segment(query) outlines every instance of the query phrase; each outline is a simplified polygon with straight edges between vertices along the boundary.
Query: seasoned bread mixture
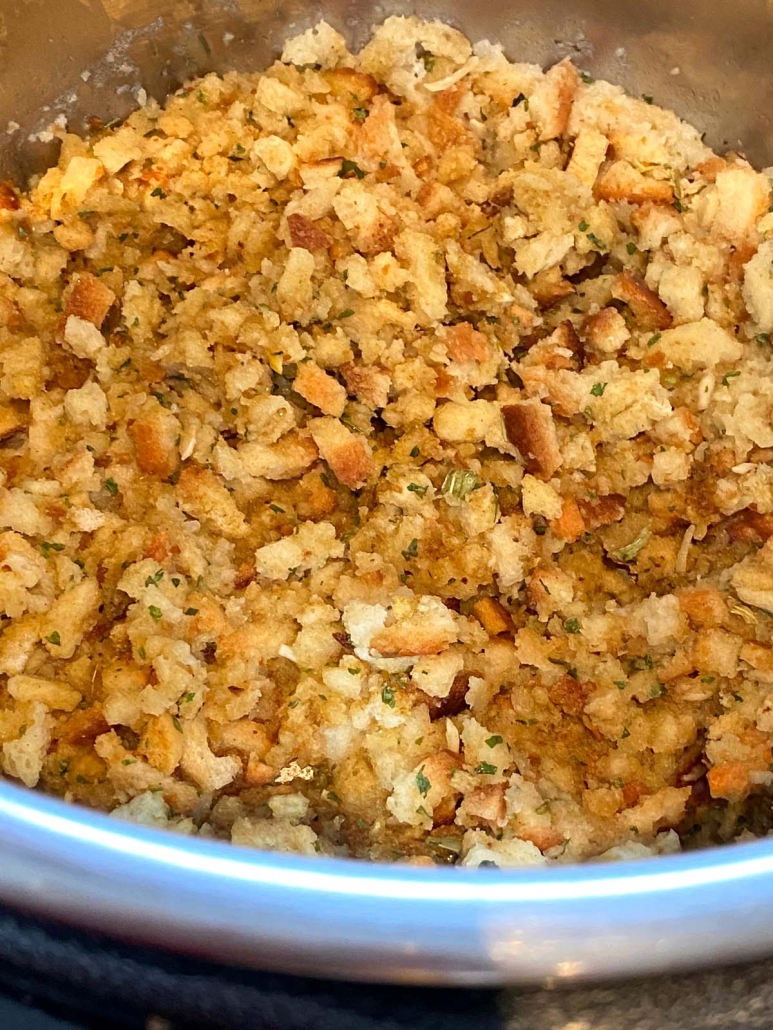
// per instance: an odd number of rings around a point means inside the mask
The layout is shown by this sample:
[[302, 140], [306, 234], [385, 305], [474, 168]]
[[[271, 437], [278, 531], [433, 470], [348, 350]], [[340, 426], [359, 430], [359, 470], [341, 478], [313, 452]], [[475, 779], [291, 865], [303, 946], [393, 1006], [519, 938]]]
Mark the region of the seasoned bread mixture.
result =
[[0, 605], [0, 748], [5, 776], [128, 819], [253, 846], [301, 853], [507, 866], [645, 855], [767, 831], [773, 734], [773, 218], [769, 180], [736, 154], [718, 157], [675, 115], [561, 62], [545, 72], [442, 24], [390, 17], [357, 56], [326, 23], [290, 41], [266, 74], [207, 76], [86, 139], [62, 131], [61, 160], [25, 193], [0, 189]]

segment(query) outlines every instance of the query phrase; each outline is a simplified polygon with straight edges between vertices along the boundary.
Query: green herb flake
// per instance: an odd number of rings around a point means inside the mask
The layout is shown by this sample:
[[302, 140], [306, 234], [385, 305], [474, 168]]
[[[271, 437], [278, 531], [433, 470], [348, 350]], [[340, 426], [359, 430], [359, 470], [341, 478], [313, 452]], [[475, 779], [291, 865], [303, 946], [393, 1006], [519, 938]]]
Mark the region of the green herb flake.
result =
[[353, 174], [359, 180], [364, 179], [366, 173], [353, 161], [348, 159], [343, 159], [341, 165], [338, 175], [341, 178], [346, 178]]
[[638, 248], [636, 244], [632, 242], [627, 242], [626, 247], [627, 253], [631, 256], [636, 253]]
[[353, 115], [356, 120], [361, 123], [365, 121], [369, 113], [367, 109], [363, 107], [355, 107], [353, 110]]
[[137, 759], [133, 759], [127, 758], [122, 760], [121, 761], [121, 765], [124, 766], [128, 766], [132, 764], [136, 764]]
[[274, 503], [269, 503], [269, 507], [272, 512], [284, 514], [286, 510]]
[[725, 374], [722, 379], [722, 384], [725, 386], [729, 386], [729, 379], [737, 377], [741, 375], [741, 371], [733, 371]]
[[182, 733], [183, 731], [182, 726], [177, 716], [172, 715], [172, 719], [174, 727], [178, 732]]
[[382, 689], [381, 696], [383, 703], [392, 708], [396, 708], [396, 702], [394, 692], [390, 687], [385, 685]]
[[55, 646], [61, 646], [61, 639], [60, 635], [58, 631], [54, 630], [49, 636], [45, 637], [46, 641]]
[[421, 486], [415, 483], [410, 483], [407, 487], [407, 491], [415, 493], [422, 497], [425, 496], [429, 488], [427, 485]]
[[293, 709], [299, 705], [300, 701], [301, 700], [297, 698], [288, 702], [288, 708], [289, 708]]
[[594, 383], [590, 391], [592, 396], [599, 397], [603, 396], [605, 390], [608, 384], [605, 382], [598, 382]]
[[645, 527], [637, 536], [635, 539], [628, 544], [616, 550], [611, 552], [613, 557], [622, 562], [627, 562], [633, 560], [637, 555], [646, 545], [651, 537], [651, 533], [649, 529]]
[[586, 237], [592, 245], [602, 252], [607, 252], [608, 248], [604, 242], [596, 235], [592, 232], [586, 233]]
[[631, 736], [630, 732], [627, 727], [624, 727], [623, 731], [621, 735], [621, 739], [625, 739]]
[[653, 104], [653, 96], [648, 94], [642, 94], [642, 98], [646, 104], [651, 105]]
[[402, 555], [405, 560], [409, 560], [418, 556], [418, 539], [413, 538], [406, 549], [401, 552]]
[[354, 315], [354, 310], [349, 308], [348, 308], [333, 316], [334, 320], [340, 320], [349, 318]]
[[770, 346], [771, 344], [771, 333], [759, 333], [754, 337], [755, 341], [763, 345]]
[[189, 703], [193, 701], [195, 697], [195, 692], [186, 692], [183, 696], [182, 700], [186, 703]]
[[431, 787], [431, 782], [424, 774], [424, 767], [422, 767], [417, 774], [415, 779], [416, 785], [422, 797], [426, 797]]
[[148, 611], [152, 619], [157, 622], [161, 620], [163, 614], [160, 608], [154, 605], [150, 605], [148, 608]]
[[118, 486], [114, 479], [108, 478], [104, 484], [105, 487], [111, 495], [115, 496], [118, 492]]
[[489, 763], [485, 762], [482, 762], [474, 769], [477, 774], [493, 775], [497, 773], [497, 767]]
[[589, 224], [584, 220], [579, 223], [578, 228], [580, 232], [586, 232], [589, 228]]
[[591, 84], [596, 81], [593, 76], [586, 72], [582, 71], [580, 73], [580, 77], [583, 83], [587, 84]]
[[550, 807], [550, 801], [545, 801], [539, 806], [535, 810], [535, 814], [541, 815], [548, 814]]
[[167, 194], [166, 194], [161, 187], [157, 187], [149, 194], [153, 197], [156, 197], [162, 199], [166, 199]]
[[410, 452], [410, 458], [416, 458], [420, 456], [420, 449], [418, 446], [414, 446]]
[[716, 677], [712, 676], [703, 676], [705, 677], [701, 677], [701, 682], [706, 684], [710, 684], [714, 682]]
[[184, 610], [184, 614], [187, 616], [194, 616], [198, 614], [199, 610], [198, 608], [190, 607]]
[[176, 577], [172, 577], [171, 581], [174, 587], [179, 587], [180, 585], [181, 580], [180, 579]]
[[619, 689], [621, 690], [625, 689], [627, 685], [625, 681], [613, 681], [614, 685]]
[[574, 618], [570, 618], [564, 621], [563, 627], [566, 632], [570, 634], [576, 634], [580, 632], [580, 624], [578, 619]]
[[656, 332], [647, 342], [647, 346], [648, 348], [653, 346], [661, 339], [662, 333]]
[[454, 468], [446, 475], [441, 486], [441, 494], [446, 497], [452, 497], [458, 500], [462, 500], [470, 493], [481, 485], [478, 475], [474, 471], [458, 468]]
[[421, 55], [421, 59], [427, 73], [434, 71], [436, 60], [435, 55], [430, 52], [426, 52]]
[[51, 551], [60, 552], [65, 550], [65, 544], [43, 541], [40, 546], [44, 557], [48, 558]]
[[486, 739], [485, 743], [489, 748], [493, 748], [498, 745], [503, 743], [503, 739], [501, 735], [495, 734]]
[[164, 573], [164, 570], [160, 570], [151, 576], [148, 576], [145, 581], [145, 586], [157, 585], [163, 577]]
[[666, 686], [662, 683], [658, 682], [651, 688], [650, 693], [650, 698], [656, 698], [662, 696], [666, 691]]

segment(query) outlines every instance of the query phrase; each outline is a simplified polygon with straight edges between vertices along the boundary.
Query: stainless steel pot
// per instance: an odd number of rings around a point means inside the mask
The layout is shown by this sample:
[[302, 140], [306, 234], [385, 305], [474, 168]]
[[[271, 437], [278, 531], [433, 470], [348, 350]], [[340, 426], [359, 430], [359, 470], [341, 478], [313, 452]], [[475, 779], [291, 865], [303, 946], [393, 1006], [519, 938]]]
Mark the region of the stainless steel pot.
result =
[[[773, 842], [761, 842], [636, 863], [515, 871], [422, 869], [265, 854], [133, 827], [9, 785], [0, 785], [0, 900], [115, 935], [257, 967], [349, 978], [426, 983], [487, 984], [630, 975], [686, 968], [773, 952]], [[706, 131], [708, 141], [719, 149], [742, 149], [760, 166], [773, 160], [770, 114], [773, 98], [773, 10], [767, 0], [748, 0], [732, 5], [713, 0], [542, 0], [537, 4], [516, 0], [484, 5], [464, 0], [306, 3], [288, 0], [0, 0], [0, 140], [0, 174], [21, 179], [53, 159], [44, 130], [62, 113], [76, 132], [91, 114], [106, 120], [130, 111], [140, 86], [160, 98], [187, 77], [208, 70], [260, 68], [291, 31], [303, 29], [323, 15], [358, 44], [386, 14], [411, 12], [452, 21], [472, 37], [502, 41], [510, 55], [546, 63], [568, 53], [589, 73], [618, 81], [633, 93], [649, 93]]]

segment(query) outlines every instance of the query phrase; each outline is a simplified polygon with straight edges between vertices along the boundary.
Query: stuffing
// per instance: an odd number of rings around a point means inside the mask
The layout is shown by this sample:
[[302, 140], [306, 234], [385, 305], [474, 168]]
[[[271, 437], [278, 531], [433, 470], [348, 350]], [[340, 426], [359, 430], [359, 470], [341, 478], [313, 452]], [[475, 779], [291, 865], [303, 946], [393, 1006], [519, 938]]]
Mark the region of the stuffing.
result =
[[106, 345], [105, 338], [91, 321], [76, 315], [69, 315], [66, 320], [64, 331], [64, 341], [78, 358], [93, 360]]
[[661, 300], [646, 284], [639, 276], [626, 270], [615, 278], [612, 293], [616, 299], [626, 304], [637, 321], [639, 327], [644, 330], [664, 330], [670, 328], [672, 321], [671, 315]]
[[669, 310], [675, 324], [698, 322], [704, 315], [704, 298], [703, 294], [704, 278], [699, 268], [670, 265], [661, 272], [658, 284], [658, 295]]
[[598, 175], [599, 170], [606, 156], [609, 145], [609, 141], [606, 136], [590, 127], [581, 127], [575, 139], [571, 156], [566, 171], [588, 187], [593, 187]]
[[767, 178], [761, 173], [757, 172], [744, 162], [739, 162], [717, 173], [714, 186], [708, 189], [704, 211], [710, 215], [712, 233], [721, 239], [732, 241], [742, 241], [752, 230], [757, 221], [768, 209], [770, 188]]
[[740, 341], [710, 319], [704, 317], [697, 321], [687, 323], [661, 333], [651, 346], [652, 353], [662, 353], [666, 360], [686, 371], [693, 371], [700, 368], [712, 369], [719, 364], [736, 362], [742, 355], [743, 349]]
[[294, 388], [302, 397], [328, 415], [338, 418], [344, 413], [346, 402], [346, 389], [331, 376], [312, 362], [303, 362], [294, 381]]
[[238, 539], [246, 536], [249, 531], [244, 515], [218, 476], [209, 470], [189, 467], [183, 470], [178, 481], [178, 503], [184, 511], [211, 526], [225, 537], [231, 539]]
[[678, 116], [583, 75], [566, 59], [544, 72], [439, 22], [388, 16], [357, 54], [324, 22], [285, 42], [281, 59], [265, 72], [210, 74], [82, 140], [64, 133], [59, 162], [26, 190], [0, 183], [0, 762], [5, 777], [137, 823], [298, 854], [494, 868], [645, 856], [730, 838], [758, 820], [773, 783], [769, 769], [773, 732], [773, 494], [773, 252], [768, 178], [735, 156], [717, 157]]
[[285, 537], [274, 543], [267, 544], [257, 550], [255, 555], [256, 571], [267, 578], [277, 580], [287, 580], [291, 573], [296, 574], [318, 569], [329, 561], [342, 557], [344, 553], [344, 545], [336, 539], [336, 529], [330, 522], [302, 524], [294, 535]]
[[75, 277], [66, 293], [66, 300], [64, 308], [64, 318], [68, 319], [71, 315], [90, 322], [99, 330], [116, 298], [115, 293], [100, 279], [88, 272], [84, 272]]
[[522, 500], [524, 514], [529, 515], [537, 514], [543, 516], [549, 520], [561, 517], [563, 507], [560, 495], [548, 483], [544, 483], [530, 475], [524, 475], [522, 482]]
[[182, 771], [202, 790], [213, 791], [230, 784], [241, 769], [241, 763], [237, 758], [230, 756], [217, 757], [211, 750], [207, 737], [206, 721], [201, 715], [192, 721], [183, 724], [183, 748], [181, 764]]
[[328, 464], [338, 479], [346, 486], [355, 489], [362, 487], [375, 469], [371, 450], [365, 437], [351, 432], [342, 422], [332, 418], [314, 419], [310, 424], [311, 437], [319, 449], [319, 454]]
[[27, 787], [35, 787], [38, 783], [41, 773], [44, 759], [51, 740], [54, 720], [43, 703], [39, 701], [34, 701], [21, 709], [19, 714], [26, 720], [19, 725], [16, 736], [2, 744], [2, 769], [6, 775], [19, 780]]
[[550, 407], [533, 398], [529, 400], [503, 406], [502, 412], [507, 438], [519, 451], [529, 472], [546, 479], [550, 479], [560, 466], [563, 460], [557, 437], [555, 425]]
[[66, 414], [76, 425], [93, 427], [100, 430], [105, 429], [108, 411], [108, 400], [102, 388], [92, 380], [79, 389], [69, 390], [65, 396], [64, 405]]
[[584, 327], [584, 337], [593, 349], [602, 356], [613, 356], [621, 350], [630, 338], [630, 333], [623, 317], [615, 308], [606, 307], [587, 318]]
[[600, 199], [608, 201], [627, 201], [634, 204], [655, 203], [670, 203], [673, 199], [673, 188], [669, 182], [645, 175], [628, 162], [629, 161], [614, 161], [599, 178], [595, 187], [595, 193]]
[[743, 296], [750, 314], [757, 328], [764, 332], [771, 332], [773, 328], [773, 241], [764, 241], [744, 267]]

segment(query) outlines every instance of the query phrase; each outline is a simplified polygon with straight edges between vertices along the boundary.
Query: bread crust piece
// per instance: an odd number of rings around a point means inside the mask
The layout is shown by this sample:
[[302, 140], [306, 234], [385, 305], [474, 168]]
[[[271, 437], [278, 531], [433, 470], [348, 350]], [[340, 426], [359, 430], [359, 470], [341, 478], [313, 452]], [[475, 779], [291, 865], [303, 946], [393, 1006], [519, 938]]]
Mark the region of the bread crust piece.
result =
[[673, 186], [667, 181], [652, 178], [644, 175], [626, 161], [615, 161], [599, 177], [594, 186], [594, 193], [598, 199], [612, 202], [625, 200], [635, 204], [642, 204], [646, 202], [669, 204], [674, 200]]
[[628, 270], [615, 277], [612, 289], [613, 296], [627, 305], [643, 330], [666, 330], [672, 326], [673, 320], [666, 306], [639, 276]]
[[352, 489], [358, 489], [364, 485], [374, 470], [374, 464], [371, 451], [366, 438], [360, 434], [354, 434], [335, 418], [316, 419], [310, 425], [311, 435], [322, 456], [341, 483]]
[[90, 272], [80, 272], [71, 283], [63, 314], [64, 321], [72, 315], [90, 322], [99, 330], [116, 298], [115, 293], [104, 283]]
[[287, 221], [293, 247], [299, 247], [311, 251], [328, 248], [332, 242], [329, 234], [312, 221], [300, 213], [293, 213], [287, 216]]
[[529, 472], [544, 480], [549, 480], [562, 464], [562, 456], [558, 444], [555, 425], [551, 409], [536, 398], [502, 406], [502, 412], [507, 438], [519, 451]]

